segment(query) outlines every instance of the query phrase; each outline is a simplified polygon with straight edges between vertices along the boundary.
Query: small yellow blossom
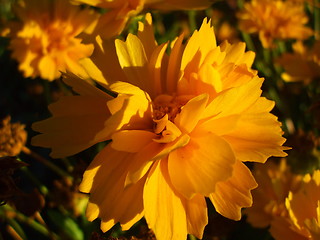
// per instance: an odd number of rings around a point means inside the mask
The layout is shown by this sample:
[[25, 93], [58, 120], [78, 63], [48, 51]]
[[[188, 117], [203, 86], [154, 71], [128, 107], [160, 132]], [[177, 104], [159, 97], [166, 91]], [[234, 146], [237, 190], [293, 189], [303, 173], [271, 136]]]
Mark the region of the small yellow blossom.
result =
[[[276, 117], [270, 113], [274, 103], [261, 96], [263, 79], [257, 76], [257, 71], [250, 69], [254, 59], [254, 52], [245, 52], [245, 43], [239, 43], [232, 45], [226, 42], [217, 47], [214, 32], [209, 21], [204, 20], [199, 31], [195, 31], [186, 44], [183, 43], [184, 35], [180, 36], [172, 43], [157, 44], [152, 30], [151, 15], [147, 14], [145, 26], [140, 23], [137, 36], [129, 34], [126, 41], [99, 41], [91, 58], [84, 59], [82, 63], [90, 77], [111, 92], [113, 97], [73, 74], [66, 74], [64, 81], [80, 95], [64, 97], [49, 107], [53, 117], [34, 124], [33, 129], [42, 133], [31, 140], [34, 145], [52, 148], [52, 157], [61, 157], [77, 153], [101, 141], [112, 140], [109, 144], [99, 152], [84, 174], [79, 190], [90, 194], [87, 216], [90, 221], [101, 217], [101, 230], [106, 231], [119, 221], [124, 231], [128, 229], [143, 216], [159, 240], [185, 240], [188, 233], [202, 239], [204, 228], [208, 221], [205, 197], [209, 198], [219, 213], [228, 218], [236, 220], [241, 219], [241, 208], [251, 206], [252, 200], [250, 191], [258, 185], [243, 161], [265, 162], [269, 156], [286, 156], [282, 131]], [[170, 56], [165, 52], [170, 47]]]
[[44, 79], [51, 81], [61, 76], [61, 71], [71, 70], [76, 72], [83, 71], [78, 63], [79, 59], [90, 56], [93, 50], [93, 44], [83, 44], [81, 39], [75, 38], [95, 19], [95, 15], [90, 10], [81, 10], [76, 6], [71, 5], [68, 1], [62, 0], [40, 0], [26, 0], [15, 7], [17, 16], [21, 22], [11, 22], [7, 24], [10, 31], [9, 36], [11, 38], [9, 47], [12, 51], [12, 57], [19, 62], [19, 68], [23, 73], [25, 77], [30, 77], [34, 78], [39, 76]]
[[110, 38], [117, 35], [121, 33], [130, 17], [135, 16], [140, 13], [144, 9], [150, 9], [173, 10], [181, 10], [200, 9], [204, 9], [208, 7], [212, 4], [212, 0], [199, 0], [195, 1], [191, 0], [73, 0], [73, 2], [78, 3], [86, 4], [104, 9], [106, 9], [106, 11], [96, 24], [92, 28], [91, 35], [94, 36], [98, 35], [105, 39]]
[[0, 157], [11, 156], [15, 156], [19, 154], [25, 145], [27, 138], [27, 133], [24, 128], [26, 127], [22, 124], [18, 123], [10, 123], [11, 117], [9, 116], [1, 120], [0, 125]]
[[226, 40], [231, 43], [235, 43], [240, 41], [238, 37], [238, 34], [236, 30], [232, 25], [227, 22], [222, 22], [219, 26], [217, 32], [217, 39], [220, 43], [221, 42]]
[[276, 61], [284, 68], [285, 72], [282, 75], [282, 77], [285, 81], [290, 82], [302, 81], [306, 84], [310, 83], [314, 79], [320, 76], [320, 40], [316, 41], [311, 49], [308, 49], [300, 40], [293, 45], [294, 53], [285, 53]]
[[308, 174], [304, 176], [303, 183], [298, 192], [290, 192], [285, 202], [286, 207], [289, 211], [289, 215], [288, 219], [278, 219], [275, 225], [271, 227], [270, 231], [273, 236], [276, 240], [284, 240], [288, 239], [301, 240], [316, 240], [320, 239], [320, 171], [316, 170], [312, 175]]
[[288, 212], [285, 206], [285, 200], [288, 195], [289, 191], [296, 192], [299, 188], [302, 177], [299, 175], [293, 174], [287, 165], [285, 159], [282, 159], [279, 165], [269, 160], [265, 165], [256, 164], [254, 169], [253, 174], [258, 183], [259, 187], [252, 192], [253, 198], [253, 206], [245, 210], [248, 217], [247, 218], [248, 222], [255, 227], [263, 228], [273, 224], [274, 219], [278, 217], [288, 217]]
[[238, 13], [239, 22], [239, 26], [242, 31], [249, 33], [259, 33], [259, 38], [264, 48], [272, 48], [274, 39], [286, 40], [287, 39], [295, 39], [302, 40], [306, 39], [312, 35], [313, 31], [304, 25], [308, 22], [308, 18], [304, 11], [303, 5], [293, 3], [289, 1], [273, 0], [252, 0], [252, 1], [244, 4], [244, 9]]

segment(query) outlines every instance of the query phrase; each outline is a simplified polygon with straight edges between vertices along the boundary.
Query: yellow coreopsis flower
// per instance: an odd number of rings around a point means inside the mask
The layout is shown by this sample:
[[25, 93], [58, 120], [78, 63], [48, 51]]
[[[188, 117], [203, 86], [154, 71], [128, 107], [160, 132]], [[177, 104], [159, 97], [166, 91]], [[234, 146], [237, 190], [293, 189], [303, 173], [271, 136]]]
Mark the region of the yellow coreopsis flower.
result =
[[252, 207], [245, 210], [248, 222], [255, 227], [264, 228], [274, 224], [274, 219], [278, 217], [288, 217], [288, 212], [285, 206], [285, 201], [290, 191], [293, 192], [297, 192], [301, 184], [302, 176], [292, 173], [287, 164], [285, 159], [282, 159], [279, 165], [273, 162], [268, 162], [263, 165], [256, 164], [254, 169], [253, 174], [258, 183], [259, 187], [252, 192], [254, 202]]
[[42, 133], [31, 140], [34, 145], [52, 148], [52, 157], [61, 157], [74, 154], [102, 141], [111, 140], [109, 144], [98, 154], [85, 172], [80, 188], [82, 192], [91, 193], [86, 215], [90, 221], [101, 217], [101, 230], [106, 231], [119, 221], [125, 231], [143, 216], [159, 240], [183, 240], [189, 232], [201, 239], [207, 220], [207, 210], [205, 197], [209, 197], [217, 211], [224, 216], [236, 220], [241, 219], [241, 208], [251, 206], [252, 202], [250, 191], [257, 185], [250, 171], [243, 162], [247, 161], [264, 162], [271, 156], [285, 156], [283, 144], [285, 140], [276, 117], [269, 112], [275, 104], [261, 96], [261, 86], [263, 81], [251, 67], [254, 57], [254, 52], [245, 52], [245, 43], [231, 45], [227, 43], [217, 46], [213, 29], [208, 21], [204, 21], [199, 31], [195, 31], [187, 43], [183, 45], [183, 34], [171, 44], [170, 55], [165, 54], [169, 43], [157, 45], [152, 31], [151, 16], [147, 15], [145, 25], [140, 24], [137, 36], [129, 34], [126, 41], [117, 40], [113, 43], [99, 41], [92, 58], [82, 60], [89, 76], [101, 85], [113, 93], [113, 97], [84, 81], [75, 75], [67, 74], [64, 81], [80, 95], [65, 97], [48, 107], [54, 116], [33, 125], [33, 129]]
[[297, 42], [293, 45], [294, 53], [285, 53], [276, 61], [284, 68], [285, 72], [282, 75], [282, 77], [285, 81], [290, 82], [302, 81], [306, 84], [310, 83], [314, 78], [320, 77], [320, 42], [319, 40], [314, 43], [313, 47], [309, 49], [300, 41]]
[[36, 0], [26, 0], [16, 7], [16, 11], [17, 17], [22, 21], [9, 23], [8, 27], [10, 31], [9, 36], [11, 38], [9, 47], [12, 51], [12, 57], [19, 62], [19, 68], [23, 73], [25, 77], [39, 77], [51, 81], [61, 76], [60, 71], [64, 71], [72, 69], [72, 71], [83, 71], [78, 63], [79, 59], [90, 56], [93, 50], [93, 44], [83, 44], [81, 39], [76, 38], [96, 18], [92, 11], [86, 10], [81, 10], [76, 6], [71, 5], [68, 1], [62, 0], [44, 0], [40, 1]]
[[264, 48], [272, 48], [274, 39], [286, 40], [287, 39], [295, 39], [302, 40], [306, 39], [312, 35], [313, 31], [304, 25], [308, 22], [308, 18], [304, 11], [303, 5], [294, 3], [289, 1], [273, 0], [252, 0], [252, 1], [244, 4], [244, 9], [238, 13], [239, 22], [239, 26], [242, 31], [249, 33], [259, 33], [259, 38]]
[[288, 239], [299, 240], [316, 240], [320, 239], [320, 171], [316, 170], [312, 175], [308, 174], [304, 177], [302, 186], [299, 191], [294, 193], [290, 192], [287, 198], [285, 203], [289, 213], [288, 219], [279, 218], [276, 222], [271, 228], [270, 231], [273, 236], [276, 240], [284, 240]]
[[78, 3], [86, 4], [104, 9], [106, 9], [106, 11], [92, 29], [91, 35], [94, 36], [98, 35], [105, 39], [110, 38], [117, 35], [121, 33], [127, 22], [129, 18], [138, 14], [144, 9], [151, 9], [174, 10], [181, 10], [200, 9], [204, 9], [208, 7], [212, 4], [212, 0], [196, 0], [198, 1], [190, 0], [73, 0], [73, 2]]

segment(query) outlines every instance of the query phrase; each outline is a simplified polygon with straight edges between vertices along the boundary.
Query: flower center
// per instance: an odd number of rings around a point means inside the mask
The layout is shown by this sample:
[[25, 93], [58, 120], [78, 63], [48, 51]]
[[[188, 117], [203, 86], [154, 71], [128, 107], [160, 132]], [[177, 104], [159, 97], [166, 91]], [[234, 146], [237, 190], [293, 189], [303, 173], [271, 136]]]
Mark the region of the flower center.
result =
[[166, 114], [168, 115], [168, 119], [172, 122], [174, 122], [175, 116], [181, 112], [181, 108], [185, 105], [190, 98], [189, 96], [181, 96], [175, 97], [177, 96], [163, 95], [158, 95], [153, 102], [153, 119], [155, 120], [159, 120], [163, 118]]
[[167, 143], [172, 142], [178, 138], [181, 134], [179, 127], [175, 125], [174, 121], [176, 117], [181, 111], [182, 107], [193, 97], [187, 96], [182, 96], [158, 95], [153, 102], [153, 111], [154, 131], [158, 136], [160, 138], [154, 139], [155, 142], [162, 143]]

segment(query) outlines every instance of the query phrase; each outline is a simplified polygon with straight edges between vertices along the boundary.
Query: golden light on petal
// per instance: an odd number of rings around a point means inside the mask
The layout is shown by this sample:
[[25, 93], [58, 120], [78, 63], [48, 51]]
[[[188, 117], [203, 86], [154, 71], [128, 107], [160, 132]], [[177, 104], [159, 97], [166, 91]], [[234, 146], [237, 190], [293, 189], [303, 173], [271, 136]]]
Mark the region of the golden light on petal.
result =
[[249, 33], [255, 33], [259, 35], [259, 38], [264, 48], [270, 48], [274, 46], [273, 40], [277, 39], [281, 40], [292, 39], [303, 40], [308, 38], [313, 35], [313, 31], [305, 25], [308, 21], [308, 18], [304, 11], [304, 6], [301, 4], [296, 4], [291, 1], [269, 0], [253, 0], [244, 4], [244, 9], [238, 13], [239, 26], [242, 31]]
[[25, 77], [39, 77], [51, 81], [61, 76], [61, 71], [65, 72], [67, 70], [80, 73], [84, 72], [78, 63], [79, 59], [90, 56], [93, 50], [93, 44], [83, 44], [81, 39], [76, 37], [82, 32], [95, 20], [96, 16], [90, 10], [81, 10], [76, 6], [72, 5], [66, 1], [60, 0], [55, 1], [45, 0], [40, 3], [35, 0], [25, 0], [23, 4], [15, 6], [16, 12], [19, 22], [11, 22], [7, 24], [10, 29], [9, 37], [11, 38], [9, 47], [12, 51], [12, 57], [19, 62], [19, 68], [23, 73]]
[[[200, 27], [184, 45], [182, 35], [171, 44], [170, 55], [165, 52], [169, 44], [157, 45], [153, 36], [151, 15], [147, 13], [145, 25], [141, 24], [137, 35], [129, 34], [126, 41], [116, 40], [114, 44], [109, 41], [98, 41], [93, 56], [82, 61], [84, 67], [91, 78], [116, 95], [112, 97], [75, 75], [65, 74], [65, 82], [80, 95], [66, 97], [51, 105], [52, 118], [33, 124], [33, 129], [42, 133], [31, 140], [34, 145], [52, 148], [52, 157], [62, 157], [76, 153], [96, 143], [107, 140], [112, 140], [94, 159], [84, 175], [80, 190], [91, 194], [86, 216], [91, 220], [101, 218], [101, 230], [106, 231], [119, 221], [123, 229], [128, 229], [143, 216], [159, 240], [183, 240], [190, 233], [201, 238], [208, 220], [205, 197], [209, 197], [220, 213], [235, 220], [241, 219], [241, 208], [252, 205], [251, 190], [258, 185], [243, 161], [265, 162], [270, 156], [286, 156], [282, 131], [276, 117], [270, 113], [274, 103], [261, 96], [263, 79], [257, 76], [257, 71], [250, 69], [254, 59], [254, 53], [245, 51], [245, 43], [216, 45], [215, 35], [210, 20], [205, 19]], [[231, 195], [228, 189], [237, 189]]]

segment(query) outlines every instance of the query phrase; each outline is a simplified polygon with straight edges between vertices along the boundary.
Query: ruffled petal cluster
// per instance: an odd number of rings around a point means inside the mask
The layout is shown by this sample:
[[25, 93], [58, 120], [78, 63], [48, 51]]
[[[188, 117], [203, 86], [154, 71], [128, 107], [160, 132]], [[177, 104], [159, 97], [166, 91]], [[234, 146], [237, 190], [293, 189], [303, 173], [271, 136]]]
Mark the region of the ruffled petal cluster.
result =
[[304, 11], [304, 6], [301, 4], [297, 4], [291, 1], [271, 0], [253, 0], [244, 4], [244, 9], [238, 13], [239, 26], [242, 31], [249, 33], [255, 33], [259, 34], [259, 38], [264, 48], [270, 48], [274, 45], [273, 41], [276, 39], [282, 40], [291, 39], [295, 39], [302, 40], [306, 39], [312, 35], [313, 31], [305, 25], [308, 21], [308, 17]]
[[94, 21], [96, 17], [92, 11], [81, 9], [68, 3], [68, 1], [60, 0], [53, 1], [49, 0], [44, 0], [40, 2], [36, 0], [25, 0], [22, 4], [16, 6], [16, 14], [20, 21], [8, 23], [9, 31], [10, 43], [9, 47], [12, 51], [12, 57], [19, 62], [19, 68], [23, 73], [25, 77], [39, 77], [51, 81], [61, 76], [60, 72], [72, 69], [75, 72], [84, 72], [78, 63], [79, 59], [89, 57], [93, 51], [93, 44], [83, 44], [81, 39], [76, 37], [82, 32]]
[[291, 239], [303, 240], [308, 239], [312, 240], [316, 240], [320, 238], [320, 171], [316, 170], [313, 174], [309, 174], [305, 175], [303, 180], [302, 185], [298, 192], [290, 192], [288, 196], [285, 201], [286, 208], [288, 209], [289, 214], [288, 219], [278, 219], [276, 223], [270, 230], [271, 234], [278, 240], [288, 239], [288, 235], [293, 237]]
[[286, 159], [281, 159], [280, 165], [270, 161], [263, 165], [256, 164], [254, 167], [253, 174], [258, 183], [259, 187], [252, 192], [254, 202], [251, 208], [246, 209], [247, 219], [250, 224], [255, 227], [262, 228], [275, 225], [275, 220], [279, 217], [288, 217], [288, 211], [285, 205], [285, 200], [290, 192], [294, 193], [298, 191], [301, 185], [302, 176], [292, 173], [286, 162]]
[[[232, 45], [226, 42], [218, 47], [210, 22], [205, 19], [199, 31], [195, 31], [185, 45], [183, 34], [171, 43], [157, 44], [152, 31], [151, 16], [147, 15], [145, 24], [140, 24], [137, 36], [129, 34], [126, 41], [118, 40], [114, 42], [98, 40], [92, 57], [81, 61], [89, 76], [105, 89], [105, 92], [91, 85], [76, 75], [66, 73], [65, 81], [79, 95], [66, 97], [50, 106], [53, 117], [34, 124], [33, 129], [42, 133], [32, 139], [34, 145], [52, 148], [52, 157], [59, 157], [74, 154], [102, 141], [111, 141], [95, 158], [85, 173], [80, 188], [81, 192], [91, 193], [87, 213], [89, 220], [101, 218], [101, 230], [106, 231], [119, 221], [124, 230], [128, 229], [143, 216], [159, 240], [185, 240], [188, 233], [202, 239], [203, 230], [208, 221], [205, 197], [210, 198], [219, 214], [238, 221], [241, 217], [241, 208], [251, 206], [252, 200], [250, 191], [257, 186], [254, 178], [244, 162], [251, 161], [264, 163], [270, 156], [286, 156], [280, 124], [275, 116], [270, 113], [274, 103], [261, 96], [261, 86], [263, 81], [251, 67], [254, 57], [254, 52], [245, 52], [245, 43], [239, 43]], [[169, 47], [170, 55], [166, 54]]]
[[255, 227], [263, 228], [270, 227], [270, 234], [277, 240], [293, 239], [296, 240], [317, 240], [320, 236], [320, 214], [319, 210], [320, 198], [320, 170], [313, 171], [313, 174], [300, 175], [292, 173], [290, 169], [286, 164], [286, 160], [282, 159], [279, 165], [272, 162], [262, 165], [256, 165], [253, 173], [260, 187], [252, 191], [253, 195], [254, 203], [252, 207], [245, 210], [248, 222]]

